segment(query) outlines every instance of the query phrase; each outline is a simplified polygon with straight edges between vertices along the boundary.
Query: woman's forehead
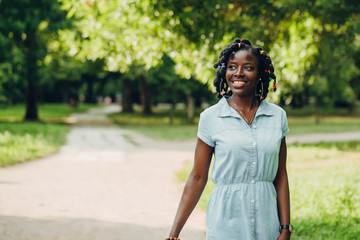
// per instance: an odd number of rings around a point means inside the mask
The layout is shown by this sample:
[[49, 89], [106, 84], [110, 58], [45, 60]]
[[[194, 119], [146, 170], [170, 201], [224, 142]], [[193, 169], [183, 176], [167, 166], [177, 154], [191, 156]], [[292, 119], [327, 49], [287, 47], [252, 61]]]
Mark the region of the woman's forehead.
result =
[[245, 49], [241, 49], [231, 54], [230, 59], [231, 60], [242, 60], [253, 61], [257, 63], [258, 61], [257, 59], [249, 50]]

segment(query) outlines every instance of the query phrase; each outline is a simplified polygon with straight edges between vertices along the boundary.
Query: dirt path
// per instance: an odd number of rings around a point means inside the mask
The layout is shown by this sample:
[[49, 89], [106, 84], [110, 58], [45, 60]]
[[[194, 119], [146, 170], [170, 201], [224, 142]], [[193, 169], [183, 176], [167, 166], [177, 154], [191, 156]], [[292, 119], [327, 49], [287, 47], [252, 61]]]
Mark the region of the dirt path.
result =
[[[10, 167], [0, 169], [0, 240], [130, 240], [147, 239], [151, 240], [164, 239], [167, 235], [181, 195], [182, 187], [175, 178], [174, 173], [183, 168], [185, 161], [192, 161], [195, 141], [177, 143], [157, 142], [143, 136], [127, 131], [115, 126], [105, 117], [107, 113], [119, 111], [118, 106], [109, 106], [102, 109], [96, 109], [84, 114], [73, 115], [71, 120], [80, 122], [73, 126], [68, 136], [67, 144], [61, 148], [59, 153], [49, 157]], [[195, 209], [181, 235], [182, 240], [205, 240], [205, 214]], [[360, 140], [360, 131], [351, 133], [288, 136], [287, 143], [349, 140]], [[129, 137], [138, 144], [132, 144], [125, 139]]]
[[[63, 146], [58, 154], [42, 159], [10, 167], [0, 169], [0, 240], [113, 240], [163, 239], [167, 236], [180, 198], [182, 188], [175, 178], [174, 172], [181, 170], [186, 161], [191, 161], [193, 156], [193, 149], [185, 149], [154, 148], [145, 145], [135, 146], [125, 140], [124, 136], [130, 134], [126, 130], [122, 130], [108, 122], [104, 115], [112, 111], [119, 111], [116, 107], [110, 106], [104, 109], [98, 109], [86, 114], [72, 116], [83, 123], [75, 125], [69, 134], [67, 144]], [[181, 235], [182, 239], [195, 240], [205, 239], [205, 214], [196, 210], [187, 223]], [[95, 119], [96, 125], [90, 124], [91, 119]], [[144, 143], [151, 141], [144, 139]]]

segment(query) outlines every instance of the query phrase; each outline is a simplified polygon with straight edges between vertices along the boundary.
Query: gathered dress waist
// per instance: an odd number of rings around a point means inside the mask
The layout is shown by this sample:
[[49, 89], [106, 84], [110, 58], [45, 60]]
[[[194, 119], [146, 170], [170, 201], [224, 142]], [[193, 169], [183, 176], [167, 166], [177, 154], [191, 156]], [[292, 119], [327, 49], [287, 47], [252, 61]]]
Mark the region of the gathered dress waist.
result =
[[267, 180], [257, 180], [251, 179], [249, 180], [237, 181], [225, 183], [223, 182], [215, 183], [216, 187], [226, 186], [239, 185], [247, 184], [264, 183], [269, 183], [273, 184], [273, 181]]

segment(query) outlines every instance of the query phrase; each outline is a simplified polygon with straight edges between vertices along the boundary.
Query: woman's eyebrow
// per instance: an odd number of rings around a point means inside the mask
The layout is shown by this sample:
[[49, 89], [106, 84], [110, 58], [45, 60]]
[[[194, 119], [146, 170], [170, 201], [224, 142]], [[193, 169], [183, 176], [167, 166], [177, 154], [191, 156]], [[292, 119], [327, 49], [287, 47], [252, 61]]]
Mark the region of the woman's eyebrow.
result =
[[[252, 62], [246, 62], [242, 64], [248, 65], [251, 64], [252, 65], [256, 65]], [[237, 64], [237, 62], [233, 61], [229, 61], [229, 64]]]

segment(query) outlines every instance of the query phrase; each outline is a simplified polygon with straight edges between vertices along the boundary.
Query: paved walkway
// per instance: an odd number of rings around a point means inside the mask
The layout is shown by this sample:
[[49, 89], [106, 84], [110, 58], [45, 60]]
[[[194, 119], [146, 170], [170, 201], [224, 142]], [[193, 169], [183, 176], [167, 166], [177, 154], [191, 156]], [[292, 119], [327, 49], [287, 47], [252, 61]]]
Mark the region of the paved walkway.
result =
[[[136, 146], [125, 140], [126, 136], [131, 133], [113, 125], [104, 117], [107, 113], [120, 110], [117, 106], [110, 106], [104, 109], [96, 109], [86, 114], [73, 115], [73, 120], [79, 120], [78, 124], [74, 125], [68, 136], [67, 144], [61, 148], [59, 153], [43, 159], [36, 160], [10, 167], [0, 169], [0, 240], [114, 240], [163, 239], [167, 236], [177, 208], [183, 186], [177, 182], [174, 172], [182, 169], [186, 161], [191, 161], [193, 157], [193, 147], [187, 150], [183, 149], [152, 148], [143, 144], [152, 142], [148, 139], [137, 136], [137, 141], [143, 140], [140, 146]], [[200, 240], [205, 239], [205, 213], [196, 210], [187, 223], [180, 237], [186, 240]], [[96, 125], [90, 120], [95, 119]]]
[[[183, 186], [177, 182], [173, 172], [181, 170], [186, 161], [192, 161], [195, 141], [176, 143], [158, 142], [115, 126], [104, 116], [109, 113], [119, 111], [118, 106], [109, 106], [101, 109], [95, 109], [87, 113], [72, 115], [72, 121], [77, 122], [68, 135], [67, 144], [61, 148], [59, 153], [45, 158], [10, 167], [0, 169], [0, 240], [130, 240], [147, 239], [151, 240], [162, 239], [167, 236], [178, 204]], [[181, 235], [182, 240], [205, 240], [205, 214], [195, 209]], [[360, 140], [360, 132], [356, 133], [289, 136], [288, 143], [300, 142], [298, 143], [336, 140]], [[126, 140], [129, 136], [136, 144], [135, 145]]]

